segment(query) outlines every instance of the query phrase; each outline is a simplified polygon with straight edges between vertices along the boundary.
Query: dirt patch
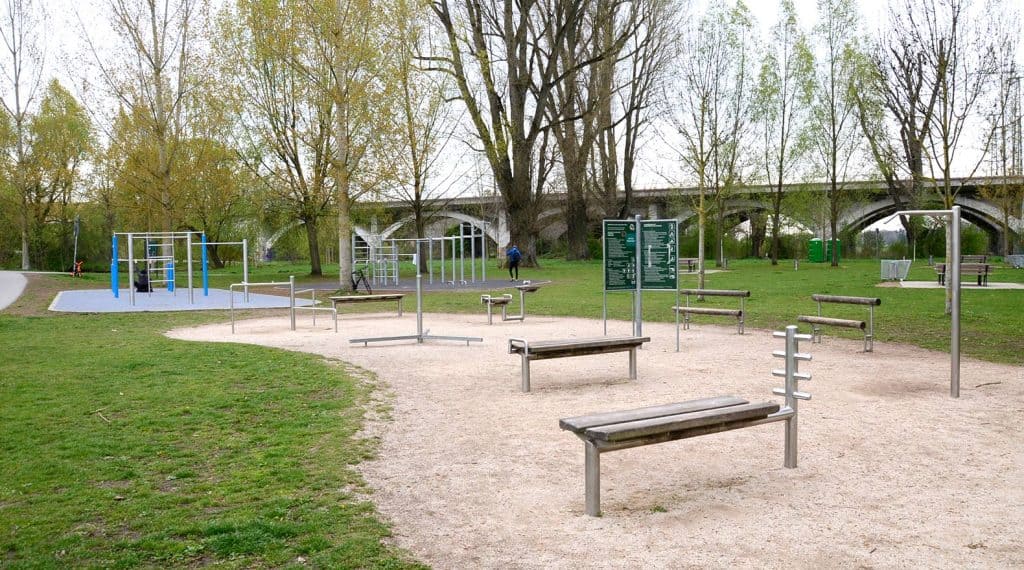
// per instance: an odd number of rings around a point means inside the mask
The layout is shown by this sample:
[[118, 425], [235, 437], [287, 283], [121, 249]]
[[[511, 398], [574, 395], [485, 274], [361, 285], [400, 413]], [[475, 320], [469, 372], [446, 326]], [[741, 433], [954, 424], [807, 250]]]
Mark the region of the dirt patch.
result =
[[[558, 418], [728, 394], [756, 401], [775, 399], [770, 390], [781, 383], [769, 373], [781, 364], [770, 354], [782, 345], [768, 331], [750, 330], [740, 337], [732, 327], [698, 326], [681, 333], [682, 352], [675, 352], [675, 326], [646, 322], [643, 331], [654, 339], [639, 354], [639, 379], [629, 382], [625, 353], [534, 362], [531, 393], [520, 393], [520, 359], [507, 353], [508, 337], [536, 340], [602, 335], [601, 321], [531, 316], [524, 322], [487, 325], [485, 315], [424, 315], [432, 335], [483, 336], [483, 344], [442, 341], [349, 345], [348, 338], [412, 334], [416, 317], [380, 315], [347, 315], [339, 321], [340, 334], [300, 319], [298, 332], [289, 331], [287, 317], [241, 321], [234, 336], [226, 324], [171, 331], [173, 338], [258, 344], [314, 353], [352, 363], [376, 373], [391, 409], [366, 431], [382, 440], [379, 458], [360, 466], [380, 511], [393, 524], [396, 543], [435, 567], [580, 568], [663, 567], [1011, 567], [1024, 565], [1024, 438], [1020, 438], [1020, 402], [1024, 401], [1024, 368], [963, 359], [961, 398], [949, 398], [949, 355], [876, 341], [874, 353], [862, 353], [862, 341], [825, 338], [824, 343], [801, 345], [815, 359], [800, 368], [814, 376], [800, 387], [814, 396], [801, 404], [799, 468], [783, 469], [783, 427], [775, 424], [602, 455], [602, 518], [583, 515], [583, 448], [578, 438], [558, 428]], [[629, 323], [609, 322], [608, 334], [628, 334]]]

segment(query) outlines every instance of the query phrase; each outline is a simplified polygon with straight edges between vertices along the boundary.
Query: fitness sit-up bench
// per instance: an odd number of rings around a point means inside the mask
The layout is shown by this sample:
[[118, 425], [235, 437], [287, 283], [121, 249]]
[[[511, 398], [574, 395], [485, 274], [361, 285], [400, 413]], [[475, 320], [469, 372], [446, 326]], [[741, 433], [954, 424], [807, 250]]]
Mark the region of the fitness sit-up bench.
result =
[[365, 303], [372, 302], [397, 301], [398, 305], [398, 316], [403, 316], [403, 304], [404, 294], [371, 294], [367, 295], [353, 295], [333, 296], [329, 297], [335, 310], [339, 304]]
[[560, 419], [559, 425], [562, 429], [571, 431], [584, 441], [585, 459], [585, 513], [591, 516], [600, 516], [600, 454], [607, 452], [727, 431], [781, 421], [785, 421], [784, 467], [796, 468], [798, 447], [797, 400], [810, 400], [810, 394], [798, 391], [798, 380], [810, 380], [810, 374], [798, 372], [798, 361], [811, 360], [811, 355], [798, 352], [798, 340], [810, 340], [810, 336], [797, 334], [797, 327], [791, 325], [783, 332], [775, 332], [773, 336], [786, 338], [786, 350], [773, 352], [773, 356], [785, 359], [785, 369], [772, 369], [773, 376], [785, 377], [785, 388], [775, 388], [772, 393], [785, 396], [785, 406], [773, 402], [751, 403], [746, 400], [732, 396], [715, 397], [642, 408]]
[[485, 305], [487, 309], [488, 325], [493, 324], [492, 315], [492, 307], [499, 306], [501, 310], [502, 321], [524, 321], [526, 316], [525, 301], [525, 294], [535, 292], [540, 289], [540, 287], [549, 282], [537, 283], [533, 283], [525, 280], [522, 284], [514, 287], [519, 291], [520, 303], [520, 311], [518, 315], [508, 315], [507, 309], [513, 298], [511, 294], [505, 294], [498, 296], [486, 295], [481, 295], [481, 304]]
[[[799, 315], [796, 321], [812, 324], [812, 342], [821, 342], [821, 325], [855, 328], [865, 331], [864, 344], [864, 352], [873, 352], [873, 311], [875, 306], [880, 306], [881, 298], [874, 298], [813, 294], [812, 299], [817, 302], [817, 316]], [[861, 320], [834, 318], [822, 316], [822, 303], [832, 303], [864, 305], [869, 307], [869, 318], [867, 322]]]
[[521, 387], [523, 392], [530, 392], [530, 361], [537, 360], [602, 354], [629, 351], [629, 378], [635, 380], [637, 376], [637, 350], [643, 343], [651, 341], [649, 337], [622, 336], [605, 336], [603, 337], [529, 342], [524, 339], [510, 338], [508, 348], [509, 354], [520, 354], [522, 364], [522, 380]]

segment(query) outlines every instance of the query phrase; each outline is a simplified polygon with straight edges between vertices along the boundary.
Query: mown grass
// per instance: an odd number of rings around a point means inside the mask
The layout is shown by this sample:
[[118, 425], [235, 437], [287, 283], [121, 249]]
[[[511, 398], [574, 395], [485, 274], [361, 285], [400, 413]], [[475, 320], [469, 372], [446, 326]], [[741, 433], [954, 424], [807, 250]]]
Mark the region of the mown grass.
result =
[[368, 491], [353, 466], [373, 455], [377, 442], [356, 436], [371, 402], [372, 377], [314, 356], [244, 345], [192, 343], [168, 339], [161, 334], [170, 327], [195, 324], [223, 316], [180, 314], [138, 314], [31, 316], [25, 301], [14, 311], [24, 316], [0, 314], [3, 359], [0, 366], [0, 565], [6, 568], [102, 567], [107, 568], [219, 566], [231, 568], [309, 566], [331, 568], [402, 568], [418, 566], [409, 556], [388, 545], [389, 528], [378, 519]]

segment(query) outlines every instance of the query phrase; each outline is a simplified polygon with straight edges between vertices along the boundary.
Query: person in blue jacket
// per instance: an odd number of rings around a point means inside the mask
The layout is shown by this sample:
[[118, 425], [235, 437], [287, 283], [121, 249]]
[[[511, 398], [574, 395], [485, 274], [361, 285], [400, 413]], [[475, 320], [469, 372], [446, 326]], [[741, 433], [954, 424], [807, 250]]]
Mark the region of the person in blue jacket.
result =
[[518, 280], [518, 270], [522, 255], [520, 251], [515, 244], [512, 244], [506, 253], [508, 261], [508, 268], [510, 277], [512, 281]]

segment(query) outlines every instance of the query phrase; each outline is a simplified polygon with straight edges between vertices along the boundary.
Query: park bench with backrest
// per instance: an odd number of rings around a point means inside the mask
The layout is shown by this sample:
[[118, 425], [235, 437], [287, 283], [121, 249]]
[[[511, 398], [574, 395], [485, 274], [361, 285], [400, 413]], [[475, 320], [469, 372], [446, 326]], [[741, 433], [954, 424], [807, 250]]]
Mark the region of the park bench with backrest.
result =
[[773, 375], [785, 378], [785, 388], [772, 389], [774, 394], [786, 396], [786, 406], [772, 402], [753, 403], [734, 396], [722, 396], [627, 410], [601, 413], [560, 419], [560, 428], [573, 432], [584, 442], [585, 458], [585, 512], [591, 516], [600, 516], [600, 454], [608, 452], [750, 427], [780, 421], [786, 421], [784, 463], [786, 468], [795, 468], [797, 464], [797, 400], [810, 399], [810, 394], [798, 391], [798, 380], [810, 380], [810, 374], [797, 372], [797, 362], [811, 359], [811, 355], [798, 352], [798, 341], [810, 339], [807, 335], [796, 334], [796, 326], [790, 326], [785, 333], [776, 332], [773, 336], [786, 338], [786, 351], [773, 351], [773, 356], [786, 359], [786, 368], [772, 370]]
[[[881, 299], [875, 298], [815, 294], [811, 298], [817, 302], [818, 311], [816, 316], [801, 315], [797, 317], [797, 321], [812, 324], [812, 342], [821, 342], [821, 326], [834, 326], [859, 329], [864, 331], [864, 352], [873, 352], [873, 320], [874, 307], [880, 305]], [[822, 315], [822, 303], [853, 304], [867, 306], [869, 310], [869, 317], [868, 321], [827, 317]]]
[[686, 266], [688, 272], [692, 272], [698, 267], [699, 259], [697, 258], [678, 258], [677, 262], [677, 266], [680, 270], [684, 266]]
[[[679, 291], [685, 296], [685, 306], [674, 306], [673, 310], [684, 315], [683, 329], [688, 331], [691, 315], [725, 316], [737, 318], [738, 322], [738, 334], [744, 334], [744, 323], [745, 301], [750, 295], [750, 291], [734, 290], [690, 289], [683, 289]], [[736, 297], [740, 300], [738, 309], [734, 309], [691, 306], [690, 296], [701, 297], [715, 296], [728, 297]]]
[[605, 336], [601, 337], [527, 342], [525, 339], [510, 338], [508, 348], [509, 354], [520, 354], [522, 366], [522, 377], [521, 388], [523, 392], [530, 392], [530, 361], [537, 360], [604, 354], [618, 352], [629, 352], [629, 378], [635, 380], [637, 376], [637, 350], [643, 343], [651, 341], [649, 337], [626, 336]]
[[398, 316], [402, 316], [403, 312], [403, 302], [404, 294], [396, 293], [394, 294], [349, 295], [335, 296], [329, 297], [335, 310], [339, 304], [354, 304], [376, 302], [397, 301], [398, 305]]
[[[988, 282], [988, 277], [992, 272], [992, 265], [987, 263], [970, 263], [960, 263], [960, 273], [961, 277], [967, 276], [976, 277], [978, 286], [987, 286]], [[945, 286], [946, 276], [946, 263], [939, 263], [934, 266], [937, 276], [938, 283]]]

